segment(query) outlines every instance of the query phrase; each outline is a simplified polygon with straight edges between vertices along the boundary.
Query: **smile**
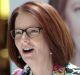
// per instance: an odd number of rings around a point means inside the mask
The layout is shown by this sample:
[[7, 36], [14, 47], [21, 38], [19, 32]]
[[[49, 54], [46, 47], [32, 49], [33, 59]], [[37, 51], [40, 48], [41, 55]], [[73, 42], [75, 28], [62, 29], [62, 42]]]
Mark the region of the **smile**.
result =
[[22, 52], [26, 53], [30, 53], [35, 49], [31, 48], [26, 48], [22, 50], [24, 51]]

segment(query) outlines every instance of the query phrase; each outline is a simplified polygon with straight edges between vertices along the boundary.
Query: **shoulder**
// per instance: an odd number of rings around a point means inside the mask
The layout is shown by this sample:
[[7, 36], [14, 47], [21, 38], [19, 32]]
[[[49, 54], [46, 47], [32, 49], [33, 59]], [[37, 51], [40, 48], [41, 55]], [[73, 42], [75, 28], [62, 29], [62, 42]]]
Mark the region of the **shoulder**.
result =
[[69, 68], [80, 68], [75, 65], [71, 63], [70, 63], [66, 66]]
[[19, 69], [14, 70], [12, 74], [13, 75], [22, 75], [22, 69], [18, 68]]
[[66, 73], [70, 73], [74, 75], [77, 74], [75, 75], [80, 75], [80, 67], [78, 67], [70, 63], [66, 66]]

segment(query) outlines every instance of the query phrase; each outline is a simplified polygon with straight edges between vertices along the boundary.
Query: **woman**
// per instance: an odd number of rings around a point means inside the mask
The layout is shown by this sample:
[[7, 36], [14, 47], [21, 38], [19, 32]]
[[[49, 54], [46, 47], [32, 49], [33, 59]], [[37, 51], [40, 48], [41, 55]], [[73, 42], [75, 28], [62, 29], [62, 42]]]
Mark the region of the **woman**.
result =
[[[69, 30], [71, 33], [73, 40], [74, 44], [75, 54], [71, 61], [71, 62], [77, 66], [79, 66], [80, 68], [80, 59], [79, 61], [80, 55], [80, 0], [58, 0], [56, 4], [56, 7], [63, 18], [67, 24], [67, 26]], [[55, 1], [56, 0], [54, 0], [54, 1]], [[51, 2], [50, 1], [50, 3], [51, 3]], [[57, 3], [58, 3], [58, 4], [57, 5]]]
[[62, 75], [70, 74], [74, 73], [73, 70], [68, 68], [69, 62], [72, 57], [73, 53], [73, 45], [72, 40], [69, 33], [68, 32], [63, 21], [56, 10], [52, 7], [49, 5], [44, 3], [34, 2], [28, 2], [19, 7], [14, 10], [9, 21], [8, 34], [8, 46], [9, 54], [11, 58], [16, 64], [17, 66], [21, 68], [21, 69], [16, 70], [13, 74], [14, 75], [57, 75], [55, 74]]

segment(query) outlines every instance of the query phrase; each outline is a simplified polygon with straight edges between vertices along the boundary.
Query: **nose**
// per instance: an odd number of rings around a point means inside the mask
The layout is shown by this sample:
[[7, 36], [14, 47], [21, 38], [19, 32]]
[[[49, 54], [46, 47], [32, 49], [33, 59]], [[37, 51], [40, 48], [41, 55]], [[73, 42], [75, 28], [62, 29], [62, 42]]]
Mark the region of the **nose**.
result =
[[30, 40], [30, 38], [26, 33], [25, 31], [22, 35], [21, 40], [25, 42], [29, 42]]

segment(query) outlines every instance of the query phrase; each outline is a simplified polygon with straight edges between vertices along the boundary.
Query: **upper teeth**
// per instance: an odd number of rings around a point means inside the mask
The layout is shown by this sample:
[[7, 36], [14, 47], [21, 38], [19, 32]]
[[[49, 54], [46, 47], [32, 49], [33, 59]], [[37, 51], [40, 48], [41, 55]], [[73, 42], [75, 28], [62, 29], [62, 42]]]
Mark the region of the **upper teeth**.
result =
[[26, 48], [23, 50], [30, 50], [32, 48]]

